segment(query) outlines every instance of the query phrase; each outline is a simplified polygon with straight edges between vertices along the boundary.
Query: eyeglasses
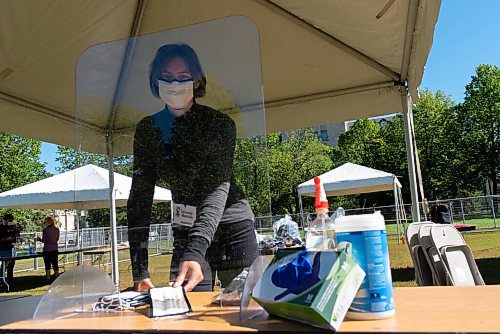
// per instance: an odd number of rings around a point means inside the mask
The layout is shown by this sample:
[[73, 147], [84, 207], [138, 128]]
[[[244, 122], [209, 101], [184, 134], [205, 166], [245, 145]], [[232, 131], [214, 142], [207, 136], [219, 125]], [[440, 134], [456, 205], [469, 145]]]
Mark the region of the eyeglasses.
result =
[[162, 81], [167, 83], [171, 83], [175, 82], [182, 83], [190, 81], [194, 81], [192, 80], [194, 79], [189, 76], [181, 76], [177, 78], [174, 78], [170, 76], [159, 76], [158, 79], [158, 81]]

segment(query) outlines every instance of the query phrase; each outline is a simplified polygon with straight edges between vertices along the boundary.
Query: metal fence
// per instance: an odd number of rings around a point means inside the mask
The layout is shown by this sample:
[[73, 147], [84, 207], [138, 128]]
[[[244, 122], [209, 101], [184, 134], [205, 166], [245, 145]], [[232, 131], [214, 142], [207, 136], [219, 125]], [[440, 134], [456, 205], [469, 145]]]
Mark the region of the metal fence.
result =
[[[448, 206], [453, 223], [458, 224], [466, 224], [475, 225], [477, 230], [495, 229], [499, 227], [500, 211], [500, 195], [492, 195], [488, 196], [484, 196], [449, 199], [444, 199], [437, 201], [428, 201], [429, 209], [438, 202]], [[346, 215], [351, 215], [368, 214], [377, 211], [381, 211], [387, 225], [396, 224], [396, 208], [394, 204], [389, 206], [378, 206], [349, 209], [345, 209]], [[271, 233], [273, 223], [286, 216], [284, 215], [276, 215], [274, 216], [264, 216], [255, 218], [255, 227], [258, 233]], [[308, 223], [314, 219], [315, 213], [306, 212], [302, 214], [289, 214], [293, 221], [297, 222], [299, 229], [304, 230]], [[412, 222], [411, 212], [412, 204], [404, 204], [404, 209], [407, 215], [407, 224]], [[424, 215], [422, 203], [420, 203], [421, 220], [430, 220], [430, 214]], [[396, 233], [387, 233], [394, 236]], [[328, 214], [333, 214], [333, 211]]]
[[[77, 248], [79, 238], [82, 248], [89, 247], [110, 246], [111, 242], [111, 231], [110, 227], [101, 227], [97, 228], [85, 228], [81, 229], [79, 235], [76, 230], [68, 231], [61, 231], [59, 242], [59, 249], [64, 250]], [[173, 236], [171, 224], [155, 224], [150, 226], [149, 232], [148, 249], [149, 255], [153, 256], [173, 251]], [[28, 233], [21, 233], [18, 241], [16, 244], [16, 253], [28, 253], [29, 246], [35, 246], [36, 251], [42, 251], [43, 247], [43, 243], [34, 241], [36, 236], [41, 237], [41, 232], [32, 232]], [[32, 260], [25, 260], [22, 266], [16, 265], [16, 271], [26, 271], [43, 269], [43, 261], [40, 257]], [[117, 229], [117, 243], [122, 244], [128, 241], [128, 226], [119, 226]], [[77, 262], [76, 257], [72, 258], [64, 257], [63, 264], [69, 264]], [[129, 260], [128, 251], [119, 257], [121, 262]], [[34, 265], [26, 265], [27, 261], [32, 261]], [[106, 261], [100, 265], [107, 265], [110, 261]]]
[[[473, 197], [438, 200], [440, 203], [448, 206], [453, 223], [475, 225], [477, 230], [495, 229], [499, 227], [500, 211], [500, 195]], [[111, 241], [111, 230], [108, 226], [98, 228], [82, 228], [79, 235], [74, 231], [61, 231], [59, 243], [60, 249], [71, 249], [76, 247], [80, 237], [81, 247], [104, 246], [109, 246]], [[156, 255], [173, 251], [173, 237], [171, 224], [156, 224], [150, 226], [149, 235], [149, 255]], [[381, 211], [388, 226], [396, 224], [396, 207], [392, 206], [377, 206], [344, 210], [347, 215], [367, 214], [377, 211]], [[274, 216], [255, 217], [255, 228], [258, 233], [273, 233], [272, 224], [286, 215], [276, 215]], [[34, 232], [30, 233], [21, 233], [20, 239], [16, 245], [18, 251], [27, 252], [29, 247], [35, 244], [34, 240], [35, 236], [41, 236], [41, 232]], [[290, 214], [291, 219], [298, 223], [299, 229], [303, 232], [308, 223], [314, 219], [316, 213], [303, 213], [302, 215], [296, 214]], [[120, 225], [117, 229], [117, 244], [128, 242], [128, 228]], [[20, 270], [35, 270], [39, 268], [43, 268], [42, 259], [38, 258], [33, 260], [33, 265]], [[407, 223], [411, 223], [411, 204], [405, 204], [404, 208], [408, 216]], [[430, 215], [425, 216], [420, 204], [422, 219], [430, 220]], [[388, 228], [388, 235], [397, 235], [396, 230]], [[43, 244], [37, 241], [36, 246], [37, 251], [41, 251]], [[120, 256], [120, 261], [130, 260], [128, 256]], [[429, 207], [435, 205], [438, 201], [428, 201]], [[67, 260], [71, 263], [76, 260]]]
[[429, 204], [430, 208], [438, 202], [446, 205], [449, 209], [453, 223], [461, 224], [477, 224], [477, 227], [482, 229], [499, 227], [500, 209], [500, 195], [491, 195], [489, 196], [483, 196], [463, 198], [447, 199], [436, 201], [430, 201]]

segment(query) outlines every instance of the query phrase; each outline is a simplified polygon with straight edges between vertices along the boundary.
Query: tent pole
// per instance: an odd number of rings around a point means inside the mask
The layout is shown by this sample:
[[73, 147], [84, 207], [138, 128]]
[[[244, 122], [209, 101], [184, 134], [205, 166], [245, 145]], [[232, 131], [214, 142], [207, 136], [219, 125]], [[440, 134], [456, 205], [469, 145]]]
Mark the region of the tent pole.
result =
[[166, 248], [167, 251], [171, 251], [170, 250], [173, 252], [173, 234], [172, 229], [173, 225], [174, 213], [173, 198], [171, 198], [170, 203], [170, 229], [168, 235], [167, 245], [171, 244], [170, 243], [171, 240], [172, 242], [172, 249], [171, 249]]
[[398, 245], [400, 244], [401, 238], [400, 228], [399, 209], [399, 202], [397, 196], [397, 189], [396, 182], [394, 182], [393, 186], [393, 190], [395, 205], [396, 221], [397, 227]]
[[[80, 218], [79, 213], [80, 211], [77, 205], [76, 209], [76, 213], [75, 220], [77, 232], [76, 237], [76, 241], [77, 249], [81, 249], [80, 227]], [[82, 264], [82, 252], [78, 252], [77, 255], [77, 263], [78, 265]]]
[[408, 92], [406, 87], [402, 87], [403, 91], [402, 97], [403, 117], [407, 157], [410, 186], [411, 199], [412, 203], [412, 222], [419, 222], [420, 220], [419, 200], [418, 197], [416, 175], [416, 168], [415, 164], [413, 138], [411, 127], [411, 118], [413, 118], [412, 105], [411, 97]]
[[303, 215], [303, 207], [301, 194], [302, 193], [298, 192], [299, 202], [299, 214], [303, 231], [305, 232], [305, 227]]
[[403, 203], [401, 188], [398, 187], [398, 199], [400, 208], [400, 212], [401, 218], [403, 222], [403, 227], [406, 232], [407, 229], [407, 221], [406, 212], [404, 206], [404, 201]]
[[[66, 251], [68, 247], [68, 220], [67, 211], [69, 211], [65, 209], [64, 211], [65, 219], [65, 243], [64, 250]], [[67, 262], [67, 260], [65, 256], [64, 259], [64, 266]]]
[[64, 218], [65, 226], [65, 250], [67, 250], [68, 242], [68, 222], [67, 211], [65, 208], [64, 213], [65, 220]]
[[113, 282], [116, 288], [119, 289], [119, 279], [118, 260], [117, 237], [116, 207], [115, 199], [114, 178], [113, 148], [112, 137], [113, 136], [108, 133], [106, 137], [109, 177], [109, 187], [110, 209], [110, 217], [111, 235], [112, 243], [111, 247], [112, 263], [112, 272]]

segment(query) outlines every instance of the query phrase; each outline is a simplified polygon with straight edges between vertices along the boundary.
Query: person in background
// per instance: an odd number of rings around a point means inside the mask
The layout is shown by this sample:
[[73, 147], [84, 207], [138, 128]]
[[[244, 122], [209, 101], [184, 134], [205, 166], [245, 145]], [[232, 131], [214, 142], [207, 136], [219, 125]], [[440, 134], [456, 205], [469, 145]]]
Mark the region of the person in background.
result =
[[46, 277], [47, 281], [51, 281], [51, 266], [54, 271], [54, 279], [58, 277], [59, 273], [58, 262], [58, 244], [60, 233], [59, 228], [55, 226], [54, 218], [50, 217], [45, 217], [44, 222], [47, 226], [43, 229], [42, 234], [42, 238], [38, 237], [36, 239], [44, 244], [43, 251], [43, 258], [45, 266]]
[[174, 211], [173, 223], [174, 247], [170, 269], [171, 284], [175, 287], [183, 285], [186, 291], [212, 291], [215, 281], [215, 274], [225, 286], [257, 257], [258, 251], [254, 230], [254, 215], [242, 190], [236, 185], [233, 173], [233, 159], [236, 140], [236, 124], [227, 114], [197, 103], [196, 99], [204, 96], [207, 81], [199, 60], [194, 50], [186, 44], [169, 44], [159, 48], [149, 70], [150, 89], [153, 95], [164, 102], [163, 110], [142, 119], [135, 130], [133, 180], [127, 209], [129, 238], [134, 290], [143, 291], [153, 287], [148, 270], [148, 243], [154, 188], [157, 181], [164, 181], [172, 192]]
[[448, 207], [449, 206], [444, 203], [441, 202], [437, 199], [435, 204], [432, 206], [431, 211], [431, 221], [437, 224], [451, 224], [452, 222], [452, 218]]
[[[17, 227], [13, 224], [14, 218], [12, 214], [6, 214], [3, 216], [3, 220], [0, 224], [0, 257], [10, 257], [16, 255], [13, 253], [14, 249], [14, 244], [17, 240], [19, 236], [19, 231]], [[15, 260], [7, 261], [6, 268], [6, 283], [11, 287], [13, 283], [13, 273], [15, 264]], [[1, 270], [5, 270], [3, 267]]]

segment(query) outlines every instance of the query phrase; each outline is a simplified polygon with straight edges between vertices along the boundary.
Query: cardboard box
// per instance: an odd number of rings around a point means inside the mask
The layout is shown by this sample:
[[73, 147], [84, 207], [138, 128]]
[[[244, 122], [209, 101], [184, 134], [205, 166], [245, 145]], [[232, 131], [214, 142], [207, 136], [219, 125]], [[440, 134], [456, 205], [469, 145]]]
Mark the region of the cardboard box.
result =
[[268, 313], [323, 328], [337, 330], [340, 326], [365, 276], [364, 270], [345, 252], [325, 251], [311, 251], [303, 250], [273, 261], [265, 271], [252, 291], [252, 296]]

